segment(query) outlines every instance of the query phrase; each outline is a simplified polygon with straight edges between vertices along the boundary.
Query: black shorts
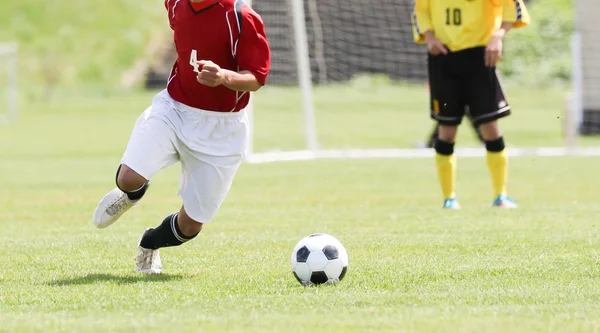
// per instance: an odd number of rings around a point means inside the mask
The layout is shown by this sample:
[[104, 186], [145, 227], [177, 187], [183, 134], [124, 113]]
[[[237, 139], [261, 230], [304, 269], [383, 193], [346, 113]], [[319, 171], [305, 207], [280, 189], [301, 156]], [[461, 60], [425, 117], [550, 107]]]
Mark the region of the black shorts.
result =
[[509, 115], [511, 108], [507, 101], [495, 67], [491, 68], [485, 66], [485, 47], [477, 47], [443, 55], [428, 55], [428, 69], [431, 99], [431, 117], [443, 125], [459, 125], [468, 107], [471, 120], [477, 126]]

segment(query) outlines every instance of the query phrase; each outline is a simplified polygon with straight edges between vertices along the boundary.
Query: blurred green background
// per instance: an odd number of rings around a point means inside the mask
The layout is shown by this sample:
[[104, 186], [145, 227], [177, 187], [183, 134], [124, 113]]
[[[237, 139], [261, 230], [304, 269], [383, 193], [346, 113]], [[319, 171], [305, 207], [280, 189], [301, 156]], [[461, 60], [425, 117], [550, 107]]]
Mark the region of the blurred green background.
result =
[[[148, 52], [148, 45], [170, 40], [171, 36], [162, 1], [141, 2], [132, 0], [96, 1], [32, 0], [0, 1], [0, 42], [16, 41], [19, 45], [19, 87], [21, 99], [34, 100], [58, 95], [111, 93], [122, 92], [121, 81], [124, 74], [140, 59], [151, 60], [154, 54]], [[534, 22], [529, 27], [511, 32], [506, 44], [506, 56], [500, 68], [508, 81], [539, 86], [568, 84], [571, 68], [569, 41], [573, 28], [573, 5], [571, 0], [535, 0], [528, 5]]]

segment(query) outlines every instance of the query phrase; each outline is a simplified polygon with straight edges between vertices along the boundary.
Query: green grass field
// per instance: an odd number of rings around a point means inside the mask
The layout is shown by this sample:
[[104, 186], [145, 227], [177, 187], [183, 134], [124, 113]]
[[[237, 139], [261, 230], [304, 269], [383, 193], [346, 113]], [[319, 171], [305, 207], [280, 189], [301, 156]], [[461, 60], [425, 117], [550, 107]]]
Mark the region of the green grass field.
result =
[[[23, 105], [17, 123], [0, 128], [0, 243], [4, 245], [0, 257], [0, 332], [311, 332], [600, 332], [598, 201], [600, 158], [512, 158], [510, 190], [522, 206], [516, 211], [492, 210], [490, 183], [483, 159], [459, 159], [459, 193], [464, 209], [456, 212], [442, 211], [434, 166], [431, 159], [337, 160], [243, 165], [227, 201], [214, 222], [192, 243], [162, 251], [165, 275], [148, 277], [133, 273], [133, 257], [141, 232], [178, 208], [180, 202], [176, 194], [179, 168], [175, 166], [158, 173], [145, 200], [109, 229], [96, 230], [89, 220], [98, 200], [114, 186], [114, 174], [134, 121], [150, 101], [153, 93], [60, 99], [52, 103]], [[386, 85], [363, 87], [324, 87], [316, 91], [320, 139], [327, 148], [358, 147], [409, 147], [432, 126], [426, 115], [425, 89]], [[512, 88], [510, 93], [516, 114], [502, 123], [510, 146], [561, 146], [560, 128], [563, 91], [534, 91]], [[351, 263], [345, 279], [339, 285], [314, 288], [302, 288], [292, 276], [288, 259], [297, 240], [313, 232], [332, 233], [346, 245]], [[297, 91], [273, 87], [256, 94], [256, 150], [303, 149], [302, 122]], [[475, 146], [472, 135], [464, 126], [460, 146]], [[584, 144], [599, 144], [594, 138]]]
[[[114, 174], [134, 122], [150, 102], [154, 92], [121, 91], [118, 81], [136, 60], [153, 58], [146, 47], [170, 36], [161, 3], [145, 5], [129, 0], [74, 3], [56, 0], [22, 0], [0, 2], [0, 42], [19, 42], [19, 119], [9, 126], [0, 126], [0, 231], [0, 332], [424, 332], [600, 332], [599, 247], [597, 189], [600, 158], [512, 158], [510, 190], [522, 207], [514, 212], [491, 209], [491, 187], [483, 159], [459, 159], [459, 193], [464, 210], [455, 212], [443, 211], [432, 159], [330, 160], [243, 165], [228, 198], [214, 222], [192, 243], [161, 251], [165, 275], [146, 277], [133, 273], [133, 258], [141, 232], [178, 208], [178, 165], [158, 173], [145, 200], [109, 229], [95, 230], [90, 220], [97, 201], [114, 186]], [[501, 122], [509, 147], [561, 146], [564, 101], [571, 67], [568, 40], [573, 27], [572, 0], [537, 0], [531, 3], [532, 26], [511, 34], [501, 69], [508, 79], [509, 95], [515, 114]], [[427, 116], [427, 91], [421, 86], [392, 85], [382, 79], [362, 77], [346, 85], [315, 88], [318, 139], [323, 148], [408, 148], [425, 139], [432, 125]], [[268, 87], [255, 96], [255, 151], [295, 150], [305, 148], [300, 93], [294, 88]], [[305, 288], [296, 282], [288, 265], [296, 241], [313, 232], [331, 233], [343, 242], [349, 252], [350, 266], [345, 279], [339, 285]], [[458, 147], [479, 147], [470, 129], [462, 126]], [[4, 73], [0, 67], [0, 107], [6, 103]], [[582, 146], [600, 146], [599, 138], [582, 138]]]

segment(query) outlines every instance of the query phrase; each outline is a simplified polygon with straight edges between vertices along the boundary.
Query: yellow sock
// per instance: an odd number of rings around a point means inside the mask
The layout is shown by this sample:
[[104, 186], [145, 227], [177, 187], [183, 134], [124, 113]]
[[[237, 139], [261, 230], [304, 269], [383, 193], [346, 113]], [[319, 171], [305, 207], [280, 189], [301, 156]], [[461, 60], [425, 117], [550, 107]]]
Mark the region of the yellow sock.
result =
[[456, 177], [455, 173], [456, 167], [456, 157], [454, 154], [450, 155], [442, 155], [438, 153], [436, 155], [436, 163], [438, 174], [439, 179], [444, 199], [453, 198], [456, 196], [455, 189]]
[[488, 151], [486, 157], [488, 168], [490, 172], [494, 192], [496, 197], [497, 196], [502, 194], [506, 194], [506, 189], [508, 170], [508, 157], [505, 150], [498, 152], [492, 152]]

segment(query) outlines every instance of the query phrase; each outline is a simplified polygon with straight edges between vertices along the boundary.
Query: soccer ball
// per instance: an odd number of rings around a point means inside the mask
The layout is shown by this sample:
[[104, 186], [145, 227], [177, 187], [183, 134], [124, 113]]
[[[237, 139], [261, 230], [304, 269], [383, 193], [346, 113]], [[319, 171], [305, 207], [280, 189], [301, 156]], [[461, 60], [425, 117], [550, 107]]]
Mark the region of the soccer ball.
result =
[[291, 260], [291, 265], [293, 273], [297, 280], [304, 286], [313, 285], [337, 283], [343, 279], [346, 273], [348, 265], [348, 255], [346, 249], [337, 239], [330, 235], [321, 233], [317, 233], [308, 236], [300, 240], [295, 247], [292, 253]]

